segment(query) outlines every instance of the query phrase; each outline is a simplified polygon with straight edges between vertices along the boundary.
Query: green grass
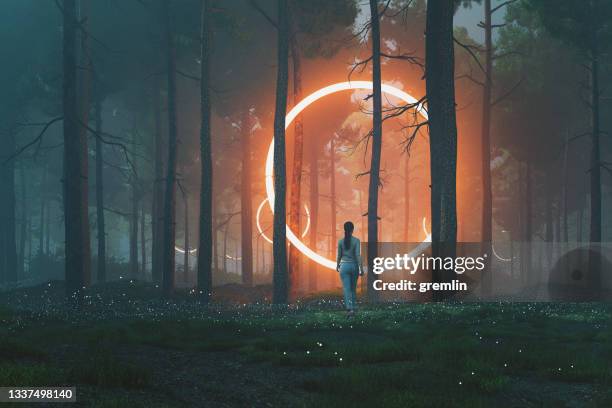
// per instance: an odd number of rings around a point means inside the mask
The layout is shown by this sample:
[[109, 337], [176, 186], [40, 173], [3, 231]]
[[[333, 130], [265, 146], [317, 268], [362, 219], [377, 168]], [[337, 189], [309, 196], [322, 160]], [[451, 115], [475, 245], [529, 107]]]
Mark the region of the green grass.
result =
[[49, 386], [62, 385], [65, 378], [64, 373], [59, 368], [40, 363], [26, 363], [4, 362], [0, 364], [0, 384], [3, 386]]
[[[211, 311], [196, 319], [142, 319], [106, 320], [74, 324], [53, 320], [32, 322], [0, 345], [0, 357], [13, 356], [0, 367], [0, 384], [45, 384], [64, 381], [97, 389], [146, 390], [159, 391], [149, 367], [117, 356], [116, 349], [143, 350], [152, 348], [184, 353], [224, 352], [228, 358], [246, 359], [246, 364], [266, 364], [266, 370], [283, 369], [295, 373], [295, 387], [307, 395], [305, 405], [363, 407], [367, 406], [454, 407], [508, 406], [514, 395], [528, 395], [531, 406], [552, 406], [566, 398], [573, 398], [572, 390], [587, 390], [591, 406], [609, 406], [612, 398], [608, 390], [612, 384], [612, 330], [609, 325], [612, 306], [604, 304], [466, 304], [380, 305], [366, 308], [350, 321], [339, 311], [306, 310], [289, 313], [267, 309]], [[69, 368], [55, 363], [47, 351], [68, 342], [80, 351]], [[124, 396], [107, 395], [105, 390], [97, 407], [124, 406]], [[545, 391], [525, 384], [546, 384]], [[557, 390], [570, 396], [556, 397]], [[43, 347], [36, 340], [45, 339]]]
[[94, 352], [93, 356], [87, 356], [82, 358], [69, 370], [68, 375], [69, 380], [73, 383], [79, 383], [108, 388], [115, 387], [115, 388], [132, 389], [145, 388], [150, 385], [150, 371], [145, 367], [121, 360], [116, 357], [108, 350]]

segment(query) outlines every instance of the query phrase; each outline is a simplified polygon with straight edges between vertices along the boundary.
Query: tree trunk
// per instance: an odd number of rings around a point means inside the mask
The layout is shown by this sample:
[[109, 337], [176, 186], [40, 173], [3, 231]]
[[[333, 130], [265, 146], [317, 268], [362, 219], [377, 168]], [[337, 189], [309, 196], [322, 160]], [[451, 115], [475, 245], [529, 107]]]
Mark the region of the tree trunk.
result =
[[576, 229], [576, 238], [577, 242], [582, 242], [583, 240], [583, 227], [585, 200], [585, 196], [582, 196], [579, 203], [579, 208], [578, 210], [576, 224], [577, 222]]
[[39, 230], [39, 237], [38, 254], [41, 259], [44, 254], [44, 247], [45, 225], [45, 202], [47, 198], [46, 190], [47, 182], [48, 167], [46, 163], [43, 169], [43, 173], [41, 178], [40, 193]]
[[[303, 117], [300, 115], [294, 119], [294, 144], [292, 170], [292, 176], [290, 192], [289, 225], [294, 234], [299, 237], [301, 233], [301, 185], [303, 168]], [[293, 105], [295, 106], [302, 98], [301, 60], [300, 51], [297, 42], [296, 35], [297, 29], [294, 17], [292, 25], [292, 32], [290, 41], [293, 70]], [[300, 281], [300, 251], [294, 246], [290, 244], [289, 251], [289, 269], [292, 292], [292, 298], [294, 298]]]
[[518, 228], [518, 235], [520, 244], [519, 251], [519, 269], [521, 281], [524, 281], [525, 273], [525, 250], [523, 241], [525, 234], [525, 207], [523, 203], [525, 202], [525, 177], [522, 163], [518, 162], [518, 169], [519, 173], [518, 178], [518, 185], [519, 189], [517, 198], [516, 208], [518, 208], [518, 218], [517, 222]]
[[[335, 133], [330, 140], [330, 218], [331, 216], [330, 225], [330, 258], [335, 259], [334, 252], [336, 248], [337, 230], [337, 220], [336, 177], [336, 166], [335, 164], [336, 160], [335, 153], [336, 149], [335, 144]], [[328, 283], [332, 287], [336, 286], [333, 280], [334, 275], [327, 275], [332, 277], [332, 281]]]
[[175, 212], [176, 202], [177, 128], [176, 95], [176, 69], [173, 18], [170, 14], [170, 0], [164, 0], [165, 25], [167, 69], [168, 119], [168, 147], [167, 164], [164, 197], [163, 222], [163, 260], [162, 265], [163, 281], [163, 291], [166, 296], [170, 296], [174, 293], [175, 277], [175, 240], [176, 216]]
[[213, 270], [216, 274], [219, 270], [218, 245], [219, 241], [218, 235], [219, 229], [217, 225], [218, 216], [214, 196], [212, 199], [212, 205], [213, 207], [212, 212], [214, 217], [212, 220], [212, 234], [213, 238], [212, 243], [213, 268], [211, 272], [211, 277]]
[[371, 28], [373, 79], [373, 96], [372, 149], [369, 173], [368, 206], [367, 214], [368, 220], [368, 240], [367, 244], [368, 274], [368, 288], [367, 293], [369, 301], [376, 301], [378, 296], [372, 285], [376, 277], [373, 271], [373, 259], [377, 257], [378, 249], [378, 197], [380, 181], [380, 167], [382, 143], [382, 104], [381, 81], [380, 46], [380, 25], [377, 0], [370, 0], [369, 2], [371, 17]]
[[21, 209], [20, 232], [19, 255], [19, 265], [18, 269], [19, 273], [18, 279], [25, 277], [25, 258], [26, 236], [27, 221], [29, 216], [29, 202], [26, 191], [27, 188], [25, 170], [25, 163], [22, 163], [20, 171], [21, 197]]
[[252, 216], [252, 195], [251, 188], [252, 184], [251, 177], [251, 147], [250, 143], [251, 133], [250, 109], [246, 108], [243, 112], [241, 131], [242, 162], [241, 183], [241, 225], [242, 283], [247, 286], [253, 286], [253, 240], [252, 227], [253, 223]]
[[184, 248], [183, 271], [183, 282], [188, 282], [189, 268], [190, 245], [189, 236], [189, 212], [188, 197], [186, 193], [187, 192], [183, 192], [184, 214]]
[[[309, 244], [312, 251], [317, 251], [318, 218], [319, 206], [319, 185], [318, 180], [319, 176], [318, 157], [317, 145], [313, 138], [310, 150], [310, 195], [309, 199], [310, 205], [310, 213], [311, 223]], [[308, 287], [310, 292], [316, 292], [318, 283], [317, 274], [317, 263], [309, 259], [309, 274]]]
[[407, 152], [404, 163], [404, 228], [404, 242], [410, 242], [410, 166], [410, 156]]
[[287, 265], [286, 214], [286, 162], [285, 139], [285, 120], [287, 100], [288, 74], [288, 47], [289, 31], [287, 2], [283, 0], [278, 0], [277, 63], [276, 95], [274, 125], [274, 191], [275, 195], [274, 206], [273, 245], [274, 270], [273, 275], [273, 304], [286, 304], [288, 300], [288, 291], [290, 286]]
[[525, 263], [526, 263], [527, 282], [532, 285], [537, 282], [537, 277], [532, 268], [532, 242], [533, 218], [532, 213], [533, 209], [532, 198], [532, 171], [531, 158], [527, 158], [526, 176], [526, 181], [525, 204], [526, 208], [525, 221], [525, 237], [523, 239], [526, 251]]
[[[432, 256], [454, 257], [456, 250], [457, 220], [456, 211], [456, 179], [457, 137], [455, 103], [454, 73], [453, 20], [453, 0], [441, 0], [427, 3], [426, 40], [426, 90], [428, 106], [430, 140], [432, 244]], [[433, 282], [443, 282], [453, 278], [454, 272], [433, 270]], [[435, 291], [433, 300], [441, 300], [449, 294]]]
[[31, 270], [32, 252], [32, 219], [28, 217], [27, 231], [26, 229], [27, 237], [27, 243], [28, 251], [27, 260], [26, 262], [28, 266], [28, 272], [32, 271]]
[[81, 123], [79, 130], [80, 143], [81, 187], [80, 191], [83, 204], [80, 208], [82, 215], [83, 222], [81, 226], [82, 232], [85, 264], [83, 269], [84, 281], [84, 286], [89, 286], [91, 283], [91, 251], [89, 217], [89, 186], [88, 174], [89, 167], [88, 132], [89, 117], [91, 106], [91, 72], [93, 72], [93, 65], [89, 50], [88, 19], [89, 0], [80, 0], [79, 21], [82, 21], [80, 49], [80, 54], [79, 58], [81, 69], [76, 70], [80, 73], [80, 99], [79, 103], [81, 111], [79, 116]]
[[553, 215], [553, 204], [552, 183], [550, 170], [545, 179], [545, 249], [547, 266], [550, 267], [552, 262], [552, 249], [554, 236]]
[[[567, 244], [569, 242], [568, 219], [568, 161], [569, 139], [569, 131], [567, 131], [564, 145], [563, 162], [563, 178], [562, 182], [563, 206], [563, 242]], [[564, 248], [567, 249], [567, 246]]]
[[84, 139], [81, 135], [79, 123], [79, 110], [77, 86], [77, 62], [76, 43], [77, 23], [76, 0], [64, 0], [63, 5], [63, 93], [64, 177], [64, 211], [65, 233], [65, 263], [66, 295], [76, 300], [78, 306], [82, 304], [82, 288], [89, 283], [89, 269], [88, 232], [87, 201], [86, 194], [87, 172]]
[[200, 101], [201, 117], [200, 140], [201, 182], [199, 225], [199, 241], [197, 265], [197, 286], [204, 302], [208, 302], [212, 293], [213, 244], [214, 246], [215, 259], [214, 261], [216, 270], [218, 260], [216, 258], [216, 228], [213, 223], [213, 172], [210, 115], [210, 92], [209, 88], [210, 74], [209, 67], [210, 63], [211, 37], [209, 0], [203, 0], [201, 12], [201, 44]]
[[138, 224], [139, 220], [137, 182], [135, 173], [131, 175], [131, 208], [129, 224], [130, 229], [129, 238], [129, 256], [130, 274], [133, 279], [137, 279], [139, 270], [138, 261]]
[[[104, 177], [103, 146], [100, 138], [96, 136], [95, 147], [96, 175], [96, 206], [97, 228], [97, 281], [102, 283], [106, 281], [106, 244], [105, 225], [104, 202]], [[100, 95], [96, 95], [95, 108], [95, 113], [96, 131], [99, 135], [102, 131], [102, 107]]]
[[[15, 197], [15, 163], [14, 159], [6, 161], [0, 155], [0, 185], [2, 189], [0, 197], [0, 283], [3, 279], [8, 282], [13, 282], [17, 281], [18, 275], [16, 232], [16, 219], [15, 212], [16, 208]], [[7, 156], [12, 155], [15, 150], [15, 134], [13, 129], [9, 129], [7, 137], [6, 144], [3, 148], [7, 152]]]
[[145, 226], [145, 217], [144, 200], [142, 200], [142, 204], [140, 210], [140, 234], [141, 256], [141, 266], [140, 275], [142, 280], [146, 282], [146, 266], [147, 262], [146, 251]]
[[50, 227], [51, 223], [50, 218], [51, 203], [48, 199], [46, 202], [46, 206], [45, 210], [46, 214], [45, 219], [46, 224], [45, 227], [45, 253], [47, 256], [50, 255]]
[[[601, 218], [602, 206], [601, 183], [600, 131], [600, 118], [599, 71], [598, 63], [599, 55], [598, 46], [595, 33], [593, 33], [592, 49], [590, 54], [591, 62], [591, 110], [592, 140], [590, 164], [590, 243], [600, 243], [602, 235]], [[601, 289], [601, 265], [599, 255], [596, 257], [589, 257], [589, 269], [593, 275], [593, 282], [596, 282], [597, 289]]]
[[485, 296], [490, 296], [492, 292], [493, 280], [492, 272], [490, 266], [490, 261], [492, 257], [492, 196], [491, 173], [491, 153], [490, 134], [491, 112], [492, 72], [492, 35], [491, 12], [491, 0], [484, 0], [484, 17], [485, 47], [484, 51], [485, 57], [485, 74], [483, 90], [482, 107], [481, 140], [481, 159], [483, 199], [482, 203], [481, 226], [482, 253], [488, 255], [485, 259], [485, 267], [482, 272], [482, 291]]
[[151, 273], [153, 282], [158, 283], [162, 282], [162, 264], [163, 258], [162, 254], [163, 242], [163, 211], [164, 189], [163, 177], [164, 169], [163, 151], [165, 150], [163, 139], [163, 135], [161, 121], [161, 106], [160, 89], [156, 86], [154, 93], [153, 105], [155, 129], [155, 144], [154, 185], [152, 203], [152, 215], [151, 219], [152, 225], [152, 247], [151, 261], [152, 263]]
[[227, 250], [228, 238], [229, 222], [225, 225], [224, 229], [223, 244], [223, 275], [227, 275], [228, 272], [227, 267], [227, 254], [228, 256]]

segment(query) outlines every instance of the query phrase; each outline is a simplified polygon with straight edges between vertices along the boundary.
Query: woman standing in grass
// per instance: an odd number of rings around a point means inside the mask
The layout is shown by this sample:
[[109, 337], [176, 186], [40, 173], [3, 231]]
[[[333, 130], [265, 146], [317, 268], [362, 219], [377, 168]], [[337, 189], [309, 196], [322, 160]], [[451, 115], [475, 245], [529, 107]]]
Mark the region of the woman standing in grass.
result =
[[348, 221], [344, 223], [344, 237], [338, 241], [337, 258], [337, 265], [336, 269], [340, 274], [343, 290], [345, 306], [349, 315], [353, 315], [356, 305], [356, 289], [358, 277], [363, 274], [360, 252], [360, 240], [353, 236], [354, 226], [352, 222]]

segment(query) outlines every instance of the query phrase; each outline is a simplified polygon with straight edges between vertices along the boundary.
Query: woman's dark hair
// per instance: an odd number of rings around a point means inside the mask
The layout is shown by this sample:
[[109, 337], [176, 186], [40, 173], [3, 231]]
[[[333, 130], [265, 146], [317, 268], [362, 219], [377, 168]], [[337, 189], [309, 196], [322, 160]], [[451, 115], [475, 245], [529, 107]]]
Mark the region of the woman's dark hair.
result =
[[354, 229], [354, 225], [352, 222], [348, 221], [344, 223], [344, 239], [343, 243], [346, 250], [350, 249], [351, 241], [351, 237]]

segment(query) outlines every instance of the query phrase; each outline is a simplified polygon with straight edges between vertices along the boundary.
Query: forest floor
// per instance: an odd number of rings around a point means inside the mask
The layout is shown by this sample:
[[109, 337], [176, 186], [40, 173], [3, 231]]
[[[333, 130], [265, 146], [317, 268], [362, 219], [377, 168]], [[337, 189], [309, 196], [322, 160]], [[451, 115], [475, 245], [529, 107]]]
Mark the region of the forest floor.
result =
[[[43, 286], [0, 293], [0, 386], [77, 386], [77, 406], [108, 407], [343, 407], [612, 407], [612, 303], [469, 303], [364, 305], [354, 318], [346, 318], [334, 293], [309, 299], [289, 307], [273, 307], [263, 301], [248, 305], [231, 303], [220, 297], [210, 306], [203, 306], [186, 293], [171, 300], [161, 300], [158, 287], [132, 282], [113, 283], [89, 290], [85, 306], [77, 312], [62, 300], [62, 283], [54, 282]], [[245, 288], [227, 287], [220, 293], [245, 293]], [[264, 300], [266, 288], [254, 289], [254, 298]]]

